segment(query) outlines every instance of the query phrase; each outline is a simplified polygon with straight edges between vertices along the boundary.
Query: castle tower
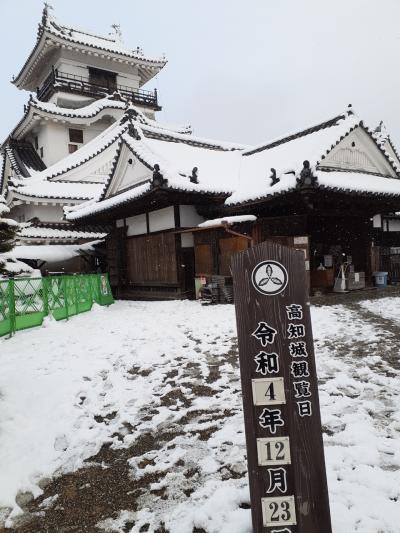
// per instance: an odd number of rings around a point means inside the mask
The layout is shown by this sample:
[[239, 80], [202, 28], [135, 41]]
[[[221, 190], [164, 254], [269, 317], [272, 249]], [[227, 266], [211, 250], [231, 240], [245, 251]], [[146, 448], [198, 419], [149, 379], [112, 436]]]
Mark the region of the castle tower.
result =
[[130, 49], [123, 44], [119, 25], [113, 24], [111, 35], [101, 36], [60, 24], [49, 12], [50, 6], [46, 3], [38, 30], [36, 44], [20, 71], [13, 81], [16, 87], [36, 93], [37, 99], [43, 102], [51, 102], [60, 107], [75, 108], [84, 107], [94, 100], [102, 98], [117, 91], [123, 97], [129, 100], [153, 118], [154, 112], [161, 109], [158, 103], [157, 92], [145, 90], [141, 88], [154, 77], [166, 64], [165, 58], [152, 58], [145, 56], [140, 48]]
[[100, 238], [105, 235], [103, 228], [91, 228], [86, 231], [67, 222], [64, 217], [64, 207], [99, 197], [107, 180], [121, 143], [121, 129], [119, 125], [127, 109], [132, 105], [143, 120], [155, 125], [155, 112], [161, 109], [156, 92], [143, 88], [166, 64], [166, 58], [151, 58], [145, 55], [140, 48], [130, 49], [123, 42], [119, 26], [114, 24], [109, 35], [101, 36], [61, 24], [51, 13], [52, 8], [46, 2], [38, 29], [36, 42], [20, 71], [12, 81], [15, 86], [30, 93], [23, 116], [0, 148], [0, 193], [5, 195], [12, 217], [25, 224], [20, 235], [21, 244], [72, 244]]

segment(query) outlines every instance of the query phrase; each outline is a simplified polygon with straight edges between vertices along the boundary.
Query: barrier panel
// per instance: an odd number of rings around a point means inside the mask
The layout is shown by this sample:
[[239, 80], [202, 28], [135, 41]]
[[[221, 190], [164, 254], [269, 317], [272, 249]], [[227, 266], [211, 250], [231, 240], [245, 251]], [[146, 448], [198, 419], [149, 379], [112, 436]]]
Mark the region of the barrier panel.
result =
[[8, 334], [13, 335], [16, 331], [36, 326], [40, 326], [46, 316], [51, 315], [58, 321], [83, 312], [89, 311], [94, 303], [101, 305], [109, 305], [114, 302], [107, 274], [78, 274], [76, 275], [64, 275], [39, 278], [19, 278], [0, 280], [0, 337]]

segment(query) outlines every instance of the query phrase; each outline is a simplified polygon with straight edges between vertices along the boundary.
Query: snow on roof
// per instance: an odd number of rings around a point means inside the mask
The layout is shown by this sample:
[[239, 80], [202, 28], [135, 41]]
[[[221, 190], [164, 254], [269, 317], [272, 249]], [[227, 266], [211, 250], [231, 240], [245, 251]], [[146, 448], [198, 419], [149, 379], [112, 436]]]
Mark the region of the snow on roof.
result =
[[[8, 252], [0, 255], [0, 266], [3, 271], [7, 274], [17, 275], [24, 273], [28, 274], [34, 272], [34, 269], [25, 263], [17, 260], [13, 253], [14, 249], [12, 252]], [[0, 273], [0, 280], [2, 279], [2, 275]]]
[[[176, 135], [180, 140], [187, 139], [193, 140], [191, 136], [178, 133], [171, 130], [167, 130], [166, 126], [159, 125], [155, 121], [151, 121], [134, 106], [123, 104], [126, 108], [124, 116], [109, 127], [80, 149], [40, 172], [31, 169], [31, 177], [28, 181], [22, 178], [8, 189], [18, 196], [45, 198], [70, 199], [88, 200], [100, 196], [103, 189], [103, 184], [74, 181], [68, 181], [69, 172], [96, 158], [100, 154], [114, 145], [114, 152], [110, 154], [110, 161], [117, 153], [122, 138], [135, 150], [151, 161], [151, 169], [162, 156], [158, 154], [154, 155], [150, 144], [160, 142], [153, 139], [145, 139], [142, 129], [148, 127], [154, 132], [166, 133], [170, 136]], [[165, 171], [177, 187], [188, 188], [196, 191], [196, 187], [189, 187], [189, 179], [169, 171], [165, 164]], [[129, 119], [138, 126], [143, 142], [134, 142], [132, 136], [127, 134]], [[101, 108], [110, 99], [104, 99], [97, 109]], [[158, 125], [156, 126], [148, 126], [149, 123]], [[82, 167], [82, 178], [84, 178], [84, 171]], [[57, 178], [63, 181], [56, 181], [52, 178]], [[189, 151], [194, 147], [188, 146]], [[200, 142], [197, 138], [193, 142]], [[91, 109], [96, 109], [95, 104]], [[134, 115], [135, 121], [131, 120]], [[149, 140], [150, 146], [146, 145]], [[193, 167], [189, 169], [191, 173]]]
[[161, 134], [165, 134], [169, 133], [175, 135], [182, 135], [182, 138], [187, 139], [192, 132], [190, 125], [172, 125], [158, 122], [158, 121], [151, 119], [147, 116], [137, 107], [131, 102], [125, 101], [125, 106], [127, 117], [139, 123], [141, 128], [145, 129], [146, 131], [150, 131]]
[[48, 239], [55, 240], [84, 239], [101, 239], [106, 236], [106, 232], [86, 231], [85, 229], [79, 230], [68, 224], [64, 224], [62, 228], [60, 223], [58, 227], [49, 227], [27, 223], [21, 223], [18, 235], [18, 239]]
[[[326, 171], [313, 169], [313, 174], [318, 178], [318, 187], [329, 189], [333, 191], [367, 193], [387, 195], [400, 195], [400, 178], [392, 178], [360, 172], [342, 171]], [[267, 198], [289, 192], [295, 190], [297, 186], [297, 175], [291, 174], [282, 175], [279, 182], [272, 186], [267, 187], [260, 197]], [[225, 203], [227, 205], [238, 202], [233, 202], [230, 196]], [[247, 201], [253, 200], [253, 197]], [[236, 195], [232, 195], [234, 199]]]
[[[112, 35], [102, 36], [81, 30], [61, 24], [54, 17], [49, 15], [47, 6], [43, 11], [42, 20], [38, 31], [37, 40], [33, 49], [18, 74], [13, 81], [17, 86], [21, 86], [21, 82], [26, 84], [27, 75], [30, 75], [37, 62], [44, 56], [43, 51], [52, 45], [57, 46], [57, 42], [62, 41], [67, 45], [73, 43], [77, 48], [86, 47], [97, 50], [99, 54], [103, 53], [111, 59], [119, 61], [123, 58], [130, 63], [138, 65], [140, 70], [141, 84], [145, 83], [160, 71], [165, 65], [167, 61], [164, 57], [154, 58], [144, 55], [140, 48], [132, 49], [125, 46], [122, 42], [118, 32]], [[29, 89], [29, 82], [25, 87]]]
[[[189, 135], [192, 131], [190, 125], [172, 125], [161, 123], [149, 118], [125, 98], [119, 95], [118, 90], [114, 94], [94, 101], [85, 106], [78, 108], [68, 108], [62, 107], [50, 102], [43, 102], [34, 97], [30, 98], [24, 108], [24, 114], [9, 136], [16, 139], [23, 138], [27, 133], [34, 122], [34, 118], [39, 115], [57, 120], [61, 116], [71, 119], [71, 124], [75, 121], [92, 123], [94, 118], [100, 119], [100, 114], [112, 110], [118, 111], [114, 115], [117, 119], [128, 109], [133, 110], [136, 118], [147, 131], [160, 134], [171, 132], [184, 135]], [[3, 146], [6, 147], [9, 137]]]
[[[164, 177], [168, 179], [168, 186], [182, 190], [213, 192], [232, 192], [238, 183], [241, 154], [240, 150], [230, 150], [212, 149], [207, 146], [194, 146], [186, 142], [173, 142], [166, 140], [144, 137], [139, 142], [125, 136], [124, 137], [129, 143], [133, 150], [140, 154], [152, 167], [157, 162], [160, 166], [160, 170]], [[198, 167], [198, 184], [191, 183], [189, 177], [192, 173], [194, 167]]]
[[0, 217], [5, 214], [8, 214], [10, 211], [9, 207], [7, 206], [6, 201], [3, 195], [0, 194]]
[[165, 123], [161, 123], [155, 120], [151, 119], [145, 115], [137, 109], [143, 129], [144, 128], [149, 132], [155, 130], [153, 129], [160, 130], [164, 130], [171, 131], [177, 134], [188, 135], [192, 133], [191, 125], [180, 125]]
[[43, 179], [50, 179], [60, 176], [73, 169], [80, 166], [100, 153], [113, 144], [120, 136], [127, 127], [127, 125], [117, 121], [89, 142], [81, 147], [75, 152], [71, 154], [39, 173], [35, 173], [35, 177]]
[[64, 108], [50, 102], [43, 102], [34, 97], [28, 102], [28, 105], [45, 112], [51, 114], [74, 118], [92, 118], [105, 109], [126, 109], [127, 103], [123, 100], [117, 100], [112, 95], [94, 101], [84, 107], [78, 108]]
[[[141, 124], [142, 129], [147, 133], [147, 137], [154, 137], [163, 140], [175, 142], [182, 142], [205, 148], [228, 151], [235, 150], [243, 150], [249, 148], [249, 146], [244, 144], [228, 142], [224, 141], [194, 136], [192, 135], [188, 136], [187, 132], [183, 132], [172, 130], [166, 126], [161, 125], [155, 122], [152, 126], [149, 120], [147, 120], [145, 125]], [[170, 131], [162, 131], [167, 129]]]
[[103, 184], [89, 183], [71, 182], [49, 181], [45, 179], [35, 180], [30, 183], [18, 187], [10, 186], [9, 190], [13, 192], [15, 196], [31, 197], [38, 198], [62, 199], [87, 200], [96, 197], [100, 195], [104, 186]]
[[38, 260], [48, 262], [59, 262], [68, 260], [83, 254], [81, 252], [89, 252], [93, 250], [93, 241], [92, 243], [59, 245], [18, 245], [12, 250], [12, 254], [18, 259], [23, 260]]
[[54, 35], [68, 41], [107, 51], [116, 54], [140, 60], [145, 62], [161, 64], [163, 67], [166, 63], [165, 57], [158, 57], [154, 58], [144, 55], [140, 48], [130, 49], [124, 45], [118, 34], [103, 36], [60, 24], [54, 16], [47, 16], [44, 28]]
[[[142, 161], [149, 169], [148, 181], [132, 188], [116, 194], [111, 198], [105, 199], [110, 180], [98, 204], [91, 202], [68, 210], [67, 219], [73, 220], [106, 210], [139, 197], [150, 190], [151, 172], [155, 164], [160, 165], [160, 172], [167, 181], [166, 188], [201, 193], [217, 193], [230, 195], [225, 202], [226, 205], [238, 204], [283, 193], [297, 187], [296, 179], [303, 167], [303, 161], [308, 160], [313, 171], [320, 170], [319, 164], [335, 145], [357, 127], [363, 127], [366, 132], [371, 133], [350, 110], [325, 122], [304, 130], [251, 149], [240, 148], [236, 145], [215, 142], [173, 132], [160, 132], [139, 122], [137, 114], [129, 117], [131, 126], [120, 135], [134, 155]], [[368, 173], [345, 172], [339, 174], [337, 184], [344, 190], [354, 186], [356, 190], [360, 190], [360, 176], [368, 176], [363, 178], [364, 190], [371, 192], [380, 192], [375, 188], [382, 184], [382, 193], [387, 187], [386, 178], [382, 176], [371, 179]], [[335, 187], [328, 180], [324, 183], [327, 172], [321, 174], [321, 186]], [[271, 186], [271, 169], [275, 169], [279, 182]], [[197, 184], [189, 180], [195, 166], [197, 170]], [[347, 180], [342, 176], [347, 175], [351, 176], [356, 175], [357, 179]], [[397, 179], [392, 179], [392, 184], [397, 193]], [[381, 148], [383, 154], [389, 159], [388, 154]], [[330, 173], [332, 179], [334, 174]]]
[[318, 182], [321, 187], [343, 191], [352, 191], [393, 195], [400, 195], [400, 178], [391, 178], [358, 172], [347, 172], [333, 171], [329, 172], [323, 171], [317, 171], [316, 174]]
[[[359, 124], [361, 120], [354, 115], [346, 113], [313, 128], [275, 140], [268, 144], [243, 152], [239, 184], [232, 195], [227, 199], [226, 204], [234, 204], [263, 197], [274, 194], [290, 181], [296, 182], [285, 177], [285, 173], [290, 172], [298, 173], [302, 169], [304, 160], [310, 161], [311, 166], [315, 166], [321, 159], [337, 142]], [[270, 185], [271, 168], [276, 169], [276, 175], [281, 178], [281, 183], [274, 186]]]
[[230, 225], [242, 223], [247, 222], [253, 222], [257, 220], [257, 217], [254, 215], [238, 215], [236, 216], [230, 216], [208, 220], [199, 224], [198, 223], [198, 227], [205, 228], [212, 226], [225, 225]]
[[21, 177], [27, 177], [35, 173], [46, 169], [46, 166], [36, 151], [31, 143], [24, 141], [9, 138], [5, 146], [5, 151], [10, 161], [11, 166], [14, 171], [16, 176]]
[[[192, 192], [223, 193], [227, 194], [232, 191], [237, 183], [241, 151], [230, 148], [221, 149], [221, 145], [208, 144], [204, 146], [192, 146], [193, 138], [183, 137], [186, 142], [182, 142], [182, 135], [170, 133], [176, 141], [145, 137], [140, 126], [136, 122], [135, 126], [140, 139], [136, 139], [128, 132], [123, 133], [122, 138], [133, 153], [137, 157], [152, 170], [155, 164], [160, 164], [160, 171], [164, 178], [168, 180], [168, 187], [176, 190]], [[99, 202], [90, 201], [74, 207], [65, 209], [67, 220], [74, 220], [82, 218], [88, 215], [103, 212], [142, 196], [150, 191], [151, 187], [150, 180], [108, 198], [104, 198]], [[190, 182], [190, 177], [194, 167], [198, 167], [198, 184]], [[194, 142], [200, 142], [200, 139], [194, 138]]]
[[92, 200], [81, 204], [73, 208], [64, 207], [64, 210], [66, 214], [66, 218], [71, 221], [77, 220], [93, 214], [103, 212], [140, 197], [149, 192], [151, 188], [150, 182], [146, 182], [141, 184], [122, 193], [98, 202]]

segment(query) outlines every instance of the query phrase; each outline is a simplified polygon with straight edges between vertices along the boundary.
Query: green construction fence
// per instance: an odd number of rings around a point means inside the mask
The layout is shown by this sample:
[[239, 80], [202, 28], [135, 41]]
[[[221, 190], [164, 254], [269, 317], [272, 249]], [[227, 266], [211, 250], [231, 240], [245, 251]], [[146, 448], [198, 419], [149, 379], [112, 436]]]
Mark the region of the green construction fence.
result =
[[40, 326], [46, 316], [51, 315], [57, 320], [67, 319], [71, 316], [90, 310], [93, 304], [108, 305], [114, 302], [107, 274], [78, 274], [74, 275], [63, 275], [38, 278], [21, 277], [10, 279], [0, 280], [0, 337], [8, 334], [13, 335], [16, 331], [36, 326]]

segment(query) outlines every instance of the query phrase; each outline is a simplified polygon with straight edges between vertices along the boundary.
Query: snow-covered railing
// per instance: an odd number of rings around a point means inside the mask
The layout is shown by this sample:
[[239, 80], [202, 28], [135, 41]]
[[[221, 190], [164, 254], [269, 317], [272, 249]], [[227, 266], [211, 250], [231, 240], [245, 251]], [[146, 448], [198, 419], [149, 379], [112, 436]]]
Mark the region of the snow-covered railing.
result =
[[93, 304], [108, 305], [114, 302], [110, 287], [107, 274], [79, 274], [77, 275], [64, 275], [35, 278], [26, 277], [0, 280], [0, 337], [8, 334], [13, 335], [16, 331], [42, 325], [44, 318], [50, 316], [57, 320], [68, 319], [70, 316], [91, 310]]
[[56, 88], [69, 92], [81, 94], [97, 98], [103, 98], [117, 91], [121, 96], [134, 103], [139, 105], [148, 106], [155, 109], [161, 109], [158, 104], [158, 99], [157, 90], [152, 91], [141, 89], [134, 89], [128, 86], [120, 85], [112, 81], [104, 80], [101, 84], [87, 77], [72, 74], [64, 72], [60, 72], [56, 69], [53, 69], [43, 83], [41, 87], [37, 89], [37, 98], [41, 101], [47, 101], [55, 91]]

